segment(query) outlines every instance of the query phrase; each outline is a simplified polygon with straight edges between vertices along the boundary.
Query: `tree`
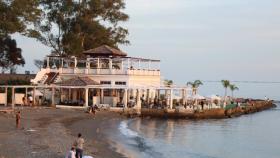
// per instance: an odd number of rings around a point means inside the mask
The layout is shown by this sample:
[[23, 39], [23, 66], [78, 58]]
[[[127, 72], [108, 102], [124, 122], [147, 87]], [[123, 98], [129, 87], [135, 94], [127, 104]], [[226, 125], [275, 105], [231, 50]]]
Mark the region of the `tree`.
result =
[[44, 65], [44, 61], [42, 60], [35, 59], [34, 61], [34, 65], [39, 69], [41, 69]]
[[236, 85], [232, 84], [230, 85], [229, 86], [229, 87], [232, 93], [232, 98], [235, 96], [233, 95], [235, 90], [239, 90], [239, 89]]
[[125, 7], [124, 0], [78, 0], [41, 0], [40, 4], [44, 12], [44, 16], [40, 23], [34, 23], [35, 30], [30, 31], [29, 36], [35, 38], [44, 44], [51, 47], [56, 54], [61, 55], [81, 55], [81, 52], [104, 44], [117, 48], [117, 44], [128, 44], [129, 42], [126, 38], [128, 31], [122, 27], [118, 26], [119, 22], [123, 22], [128, 20], [128, 15], [122, 12]]
[[225, 99], [226, 101], [227, 93], [227, 89], [230, 85], [230, 81], [228, 80], [221, 80], [221, 82], [223, 86], [225, 89], [224, 101]]
[[171, 80], [164, 80], [164, 85], [167, 87], [171, 87], [173, 85], [173, 81]]
[[202, 81], [198, 80], [193, 81], [195, 82], [186, 82], [188, 83], [185, 85], [189, 86], [190, 85], [192, 89], [192, 95], [196, 95], [198, 90], [198, 87], [201, 85], [203, 85]]
[[9, 69], [13, 72], [16, 68], [17, 65], [24, 65], [25, 63], [24, 59], [21, 53], [21, 49], [17, 47], [16, 41], [10, 37], [11, 34], [16, 33], [20, 33], [26, 35], [30, 29], [28, 26], [31, 23], [36, 21], [40, 17], [41, 13], [38, 7], [38, 0], [8, 0], [4, 1], [0, 1], [0, 66], [3, 72]]
[[32, 30], [31, 29], [27, 27], [29, 25], [34, 22], [38, 20], [41, 15], [41, 11], [39, 7], [38, 9], [39, 4], [39, 0], [7, 0], [3, 1], [4, 0], [0, 1], [0, 36], [3, 37], [7, 37], [7, 36], [17, 32], [19, 33], [26, 34], [28, 33], [28, 30]]
[[0, 66], [2, 69], [2, 73], [3, 73], [7, 70], [12, 70], [16, 69], [15, 66], [20, 65], [22, 65], [22, 67], [25, 63], [25, 61], [23, 57], [22, 58], [21, 49], [16, 47], [18, 46], [17, 45], [15, 40], [10, 38], [10, 36], [5, 37], [1, 38], [0, 39]]

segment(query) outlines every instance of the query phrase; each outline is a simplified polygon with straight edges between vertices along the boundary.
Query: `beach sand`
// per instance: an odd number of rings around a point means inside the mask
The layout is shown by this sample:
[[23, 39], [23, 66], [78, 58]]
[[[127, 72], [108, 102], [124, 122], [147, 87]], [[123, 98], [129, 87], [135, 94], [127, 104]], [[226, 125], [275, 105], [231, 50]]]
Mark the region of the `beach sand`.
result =
[[65, 157], [65, 153], [70, 149], [77, 134], [81, 132], [85, 140], [84, 155], [94, 156], [94, 158], [120, 158], [124, 156], [116, 152], [116, 151], [113, 147], [114, 142], [106, 135], [111, 132], [116, 132], [119, 124], [125, 118], [116, 113], [103, 111], [97, 112], [96, 116], [86, 113], [82, 110], [71, 110], [48, 108], [25, 108], [21, 110], [21, 125], [20, 129], [17, 129], [15, 123], [15, 114], [8, 114], [0, 113], [0, 158], [61, 158]]

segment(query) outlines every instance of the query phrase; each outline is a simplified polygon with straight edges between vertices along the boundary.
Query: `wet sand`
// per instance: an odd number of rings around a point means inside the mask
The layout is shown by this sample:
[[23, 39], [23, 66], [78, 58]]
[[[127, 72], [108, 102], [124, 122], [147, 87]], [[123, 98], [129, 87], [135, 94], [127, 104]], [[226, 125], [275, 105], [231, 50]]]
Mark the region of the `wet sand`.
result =
[[98, 158], [120, 158], [124, 156], [116, 152], [112, 147], [112, 142], [107, 135], [108, 133], [116, 131], [121, 120], [126, 119], [118, 114], [104, 111], [102, 112], [98, 112], [94, 118], [93, 115], [86, 113], [82, 110], [70, 110], [46, 108], [25, 108], [21, 110], [22, 114], [21, 125], [20, 129], [17, 129], [15, 123], [15, 114], [8, 114], [0, 113], [0, 158], [36, 158], [40, 157], [49, 158], [61, 158], [65, 157], [65, 154], [72, 145], [77, 133], [81, 132], [86, 141], [84, 151], [84, 155], [89, 155]]

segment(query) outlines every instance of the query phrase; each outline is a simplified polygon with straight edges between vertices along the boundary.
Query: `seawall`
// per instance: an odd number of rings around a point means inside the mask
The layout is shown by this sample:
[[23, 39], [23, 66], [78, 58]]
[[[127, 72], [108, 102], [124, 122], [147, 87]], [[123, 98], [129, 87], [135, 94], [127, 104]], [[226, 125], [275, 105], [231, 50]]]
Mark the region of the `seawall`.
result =
[[[165, 118], [186, 119], [220, 119], [236, 117], [247, 114], [258, 112], [272, 108], [277, 106], [271, 101], [255, 101], [253, 102], [252, 102], [246, 106], [232, 108], [227, 110], [223, 109], [211, 109], [196, 111], [181, 110], [169, 109], [141, 109], [141, 114], [138, 113], [138, 116], [143, 117], [152, 117]], [[123, 112], [129, 116], [134, 116], [136, 115], [135, 110], [127, 110]]]

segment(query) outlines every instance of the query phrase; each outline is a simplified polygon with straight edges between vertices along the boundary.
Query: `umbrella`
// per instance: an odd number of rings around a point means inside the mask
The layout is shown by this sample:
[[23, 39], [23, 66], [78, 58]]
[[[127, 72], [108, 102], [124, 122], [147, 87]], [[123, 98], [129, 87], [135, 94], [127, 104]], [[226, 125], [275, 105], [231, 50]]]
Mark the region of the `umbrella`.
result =
[[216, 95], [211, 95], [209, 98], [212, 100], [221, 100], [221, 97], [220, 97]]
[[195, 95], [190, 98], [200, 100], [202, 100], [206, 98], [198, 94]]
[[[35, 96], [43, 96], [43, 92], [42, 94], [39, 90], [35, 90]], [[31, 92], [28, 92], [28, 94], [33, 95], [33, 91], [29, 91]]]

